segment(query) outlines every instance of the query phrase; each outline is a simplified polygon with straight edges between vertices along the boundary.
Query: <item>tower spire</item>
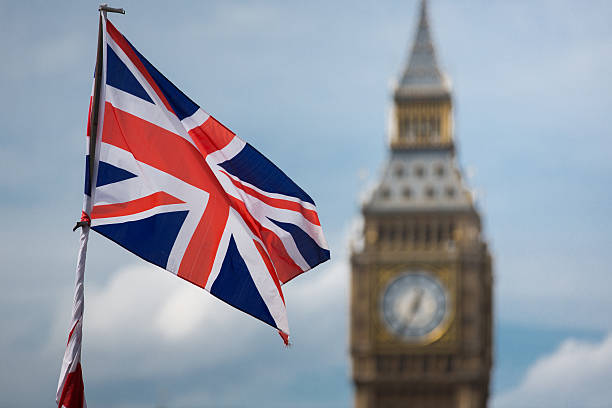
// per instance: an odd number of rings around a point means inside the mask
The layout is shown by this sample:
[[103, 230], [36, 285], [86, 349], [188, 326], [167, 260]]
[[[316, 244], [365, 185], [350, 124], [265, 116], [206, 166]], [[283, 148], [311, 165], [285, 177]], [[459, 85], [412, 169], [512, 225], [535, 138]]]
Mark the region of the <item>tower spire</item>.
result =
[[394, 93], [394, 103], [389, 134], [392, 149], [398, 150], [415, 149], [453, 149], [452, 99], [450, 85], [444, 74], [439, 68], [433, 43], [431, 36], [428, 15], [428, 0], [421, 0], [418, 23], [410, 54]]
[[448, 82], [438, 66], [435, 50], [431, 36], [428, 18], [428, 4], [427, 0], [421, 0], [419, 20], [414, 41], [408, 61], [403, 71], [396, 93], [399, 96], [405, 95], [408, 96], [416, 94], [450, 94], [450, 87]]

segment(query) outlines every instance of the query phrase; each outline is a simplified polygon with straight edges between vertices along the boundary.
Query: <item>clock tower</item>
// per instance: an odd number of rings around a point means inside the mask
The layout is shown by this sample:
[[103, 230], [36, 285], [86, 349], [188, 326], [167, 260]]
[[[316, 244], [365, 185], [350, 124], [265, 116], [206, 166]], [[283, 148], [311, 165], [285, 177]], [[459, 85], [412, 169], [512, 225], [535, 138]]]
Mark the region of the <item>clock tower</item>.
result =
[[491, 257], [481, 232], [481, 220], [456, 161], [453, 128], [453, 104], [450, 84], [438, 66], [428, 21], [426, 0], [422, 0], [418, 27], [409, 59], [394, 90], [389, 135], [390, 153], [380, 180], [362, 206], [364, 225], [361, 245], [355, 245], [351, 252], [351, 296], [350, 343], [356, 408], [402, 407], [421, 408], [482, 408], [487, 406], [492, 358], [492, 280]]

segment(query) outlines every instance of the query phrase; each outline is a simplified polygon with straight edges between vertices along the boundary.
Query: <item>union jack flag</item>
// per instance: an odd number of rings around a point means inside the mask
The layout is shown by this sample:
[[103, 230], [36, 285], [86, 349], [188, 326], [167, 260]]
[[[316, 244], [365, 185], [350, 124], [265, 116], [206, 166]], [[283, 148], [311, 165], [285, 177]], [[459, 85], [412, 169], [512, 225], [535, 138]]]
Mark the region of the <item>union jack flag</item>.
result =
[[[142, 56], [107, 19], [106, 24], [102, 99], [104, 103], [101, 138], [98, 150], [96, 182], [92, 197], [91, 228], [144, 259], [169, 271], [188, 281], [205, 289], [220, 299], [276, 328], [288, 336], [289, 331], [281, 285], [298, 275], [329, 259], [330, 255], [312, 198], [270, 161], [194, 103]], [[86, 174], [86, 191], [89, 191], [90, 175]]]
[[83, 279], [89, 227], [142, 258], [208, 291], [218, 298], [276, 328], [287, 344], [289, 331], [281, 284], [331, 258], [312, 198], [270, 161], [194, 103], [144, 58], [106, 18], [103, 11], [100, 19], [102, 44], [101, 74], [95, 156], [86, 158], [85, 194], [72, 323], [57, 390], [58, 407], [86, 407], [80, 361], [83, 308]]

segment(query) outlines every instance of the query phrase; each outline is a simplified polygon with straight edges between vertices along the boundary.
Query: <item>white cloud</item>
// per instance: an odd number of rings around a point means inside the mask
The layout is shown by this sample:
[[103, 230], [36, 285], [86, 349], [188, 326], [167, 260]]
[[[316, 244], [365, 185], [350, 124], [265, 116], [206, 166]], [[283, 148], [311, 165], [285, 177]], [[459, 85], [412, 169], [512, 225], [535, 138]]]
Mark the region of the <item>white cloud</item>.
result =
[[223, 318], [228, 318], [224, 305], [202, 290], [158, 268], [144, 264], [123, 268], [116, 272], [107, 284], [102, 287], [90, 288], [86, 301], [87, 305], [86, 327], [94, 338], [101, 338], [100, 347], [118, 344], [129, 347], [136, 345], [141, 347], [141, 340], [156, 338], [155, 343], [163, 343], [167, 341], [189, 342], [189, 337], [203, 324], [218, 331], [223, 325]]
[[[143, 263], [126, 267], [116, 271], [107, 282], [98, 286], [90, 284], [85, 293], [85, 305], [83, 354], [88, 373], [88, 380], [96, 382], [109, 381], [120, 369], [125, 377], [138, 378], [170, 375], [192, 369], [235, 361], [241, 358], [251, 358], [272, 345], [282, 351], [284, 347], [281, 339], [272, 328], [218, 300], [204, 290], [160, 269]], [[344, 333], [346, 324], [347, 284], [346, 262], [337, 262], [333, 264], [325, 264], [284, 286], [294, 344], [310, 350], [319, 346], [324, 338], [329, 343], [329, 333]], [[58, 335], [65, 337], [66, 310], [59, 310], [52, 342], [56, 344]], [[344, 348], [346, 339], [342, 336], [331, 340], [335, 346], [319, 355]], [[325, 357], [333, 363], [344, 361], [344, 355]], [[132, 369], [123, 370], [127, 365]]]
[[612, 388], [610, 384], [612, 380], [612, 332], [599, 343], [592, 343], [570, 339], [566, 341], [552, 354], [537, 361], [530, 367], [521, 384], [514, 389], [502, 394], [493, 401], [494, 408], [517, 407], [536, 407], [540, 408], [555, 407], [581, 407], [586, 408], [609, 407], [612, 400]]
[[[131, 369], [123, 375], [138, 378], [160, 374], [178, 373], [202, 363], [204, 357], [199, 350], [214, 350], [221, 341], [230, 355], [237, 356], [242, 354], [244, 343], [250, 341], [254, 327], [249, 317], [228, 307], [205, 291], [155, 267], [142, 264], [119, 269], [104, 286], [90, 286], [85, 295], [86, 310], [84, 320], [84, 360], [88, 361], [92, 380], [106, 381], [128, 365]], [[216, 363], [228, 356], [213, 352], [204, 356], [207, 363]]]
[[190, 334], [194, 333], [199, 326], [205, 323], [208, 325], [218, 325], [220, 319], [219, 308], [225, 307], [208, 295], [203, 293], [199, 288], [183, 283], [183, 285], [172, 292], [165, 300], [155, 319], [155, 325], [157, 330], [168, 340], [179, 341], [186, 339]]

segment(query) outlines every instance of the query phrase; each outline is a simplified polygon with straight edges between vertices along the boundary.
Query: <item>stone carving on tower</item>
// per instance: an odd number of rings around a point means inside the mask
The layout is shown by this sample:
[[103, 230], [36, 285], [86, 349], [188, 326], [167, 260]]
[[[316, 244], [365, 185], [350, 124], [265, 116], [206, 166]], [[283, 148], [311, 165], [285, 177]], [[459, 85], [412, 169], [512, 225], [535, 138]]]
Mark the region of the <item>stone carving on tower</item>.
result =
[[361, 247], [352, 249], [350, 343], [356, 408], [388, 407], [434, 408], [481, 408], [487, 405], [492, 357], [492, 276], [491, 257], [481, 233], [481, 220], [456, 161], [454, 144], [451, 85], [439, 68], [430, 32], [426, 0], [422, 0], [418, 27], [409, 59], [394, 90], [389, 135], [390, 152], [382, 176], [368, 198], [361, 204], [364, 223]]

